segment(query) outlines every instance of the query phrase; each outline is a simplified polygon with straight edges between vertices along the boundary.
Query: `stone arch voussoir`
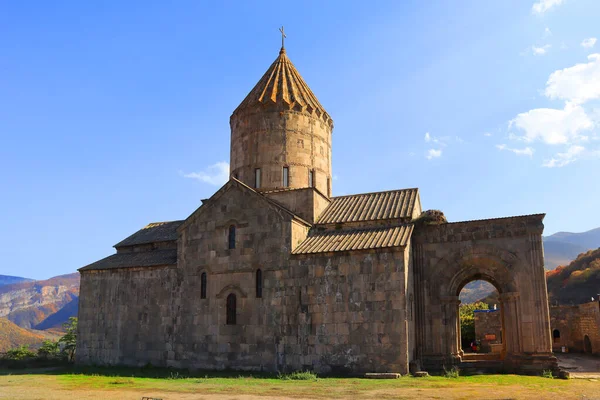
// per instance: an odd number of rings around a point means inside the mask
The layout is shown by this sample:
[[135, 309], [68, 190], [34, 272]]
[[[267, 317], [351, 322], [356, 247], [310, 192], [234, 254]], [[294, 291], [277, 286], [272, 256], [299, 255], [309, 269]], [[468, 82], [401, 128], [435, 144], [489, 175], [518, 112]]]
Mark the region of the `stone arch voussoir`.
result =
[[499, 293], [508, 293], [517, 291], [517, 286], [515, 278], [516, 268], [523, 262], [517, 255], [505, 249], [490, 245], [472, 245], [461, 248], [439, 261], [437, 271], [444, 271], [444, 279], [441, 285], [441, 295], [453, 297], [457, 296], [462, 288], [469, 282], [475, 280], [486, 280], [496, 287]]

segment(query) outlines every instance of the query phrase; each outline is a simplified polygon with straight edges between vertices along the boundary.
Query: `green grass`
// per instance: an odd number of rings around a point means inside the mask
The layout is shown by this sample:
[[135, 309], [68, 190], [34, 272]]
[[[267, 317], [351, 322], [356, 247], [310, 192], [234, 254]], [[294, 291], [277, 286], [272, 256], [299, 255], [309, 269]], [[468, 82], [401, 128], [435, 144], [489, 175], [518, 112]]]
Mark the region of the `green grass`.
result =
[[318, 377], [310, 371], [279, 375], [242, 373], [227, 371], [190, 373], [183, 371], [154, 368], [89, 368], [65, 368], [41, 371], [0, 371], [0, 391], [11, 388], [17, 391], [35, 384], [49, 390], [71, 391], [75, 397], [78, 392], [98, 391], [116, 396], [118, 392], [171, 393], [176, 398], [176, 393], [197, 393], [220, 395], [238, 394], [250, 394], [258, 396], [323, 398], [348, 398], [375, 397], [379, 399], [420, 397], [425, 398], [503, 398], [506, 393], [511, 398], [533, 399], [553, 397], [560, 398], [578, 398], [600, 392], [600, 383], [578, 380], [579, 382], [531, 376], [503, 375], [489, 375], [457, 376], [452, 379], [442, 376], [436, 376], [421, 378], [405, 377], [389, 380], [354, 378]]

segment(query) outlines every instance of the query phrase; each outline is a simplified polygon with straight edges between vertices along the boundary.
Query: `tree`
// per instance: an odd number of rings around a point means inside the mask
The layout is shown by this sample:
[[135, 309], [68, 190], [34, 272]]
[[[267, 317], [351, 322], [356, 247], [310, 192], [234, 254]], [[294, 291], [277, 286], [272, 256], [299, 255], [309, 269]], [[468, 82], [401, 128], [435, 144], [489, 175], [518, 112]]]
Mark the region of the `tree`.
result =
[[31, 359], [35, 357], [35, 352], [29, 349], [29, 345], [23, 345], [15, 348], [10, 349], [5, 353], [4, 358], [8, 360], [20, 360]]
[[58, 342], [49, 340], [45, 340], [40, 347], [37, 352], [38, 358], [49, 360], [50, 359], [55, 359], [59, 358], [60, 354], [60, 347]]
[[65, 335], [59, 339], [59, 343], [63, 344], [63, 351], [66, 356], [68, 361], [72, 362], [73, 361], [76, 349], [77, 335], [77, 329], [78, 317], [70, 317], [68, 321], [62, 324], [66, 331]]
[[461, 329], [461, 342], [463, 348], [468, 347], [471, 342], [475, 340], [474, 313], [475, 310], [489, 310], [489, 307], [487, 303], [479, 302], [474, 303], [461, 304], [459, 308], [459, 312]]

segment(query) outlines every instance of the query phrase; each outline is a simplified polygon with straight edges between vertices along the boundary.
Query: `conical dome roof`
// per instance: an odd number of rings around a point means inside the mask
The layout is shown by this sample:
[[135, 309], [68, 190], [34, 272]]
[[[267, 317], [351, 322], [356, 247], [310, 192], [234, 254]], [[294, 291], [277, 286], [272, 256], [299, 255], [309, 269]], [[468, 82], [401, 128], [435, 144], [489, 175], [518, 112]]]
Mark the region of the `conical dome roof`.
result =
[[331, 117], [330, 117], [287, 56], [284, 47], [279, 51], [279, 55], [259, 81], [233, 113], [235, 115], [245, 111], [254, 109], [258, 106], [264, 106], [273, 105], [281, 108], [285, 110], [292, 110], [306, 112], [317, 117], [332, 125]]

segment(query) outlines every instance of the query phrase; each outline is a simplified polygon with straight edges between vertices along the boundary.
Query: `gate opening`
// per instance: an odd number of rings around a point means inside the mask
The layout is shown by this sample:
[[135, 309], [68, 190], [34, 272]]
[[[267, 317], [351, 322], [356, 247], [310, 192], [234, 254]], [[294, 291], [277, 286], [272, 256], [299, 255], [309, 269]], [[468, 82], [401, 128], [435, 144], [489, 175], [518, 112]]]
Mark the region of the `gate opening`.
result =
[[503, 316], [500, 304], [499, 293], [495, 286], [484, 280], [473, 280], [466, 284], [459, 293], [460, 304], [459, 309], [459, 333], [461, 347], [464, 354], [485, 354], [492, 358], [501, 358], [503, 354], [504, 329]]

